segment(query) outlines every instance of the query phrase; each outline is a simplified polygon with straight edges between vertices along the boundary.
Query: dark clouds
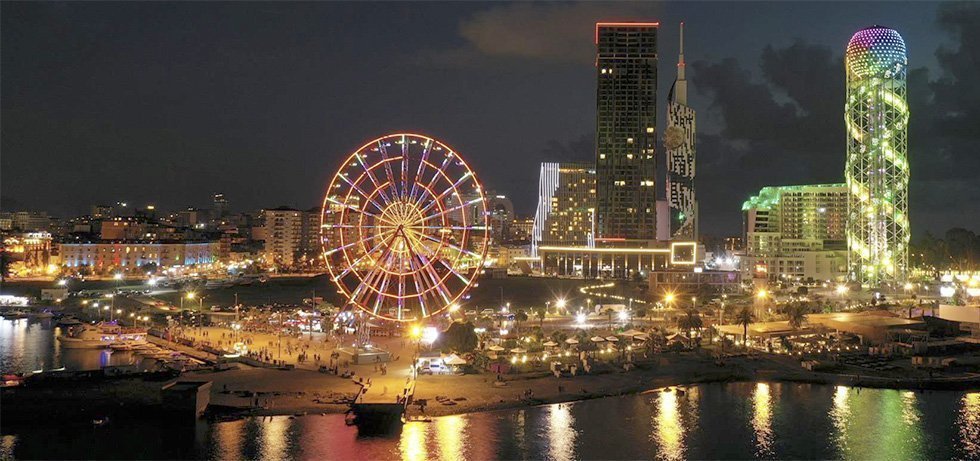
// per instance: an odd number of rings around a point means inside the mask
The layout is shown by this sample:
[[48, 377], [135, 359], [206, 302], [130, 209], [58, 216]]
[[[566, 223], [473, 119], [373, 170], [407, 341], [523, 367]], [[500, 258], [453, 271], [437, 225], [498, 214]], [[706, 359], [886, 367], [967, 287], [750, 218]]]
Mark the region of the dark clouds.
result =
[[[596, 20], [660, 20], [660, 98], [663, 102], [673, 76], [678, 21], [687, 20], [686, 50], [693, 87], [690, 101], [699, 114], [699, 185], [704, 233], [738, 234], [741, 202], [764, 185], [841, 181], [844, 159], [842, 50], [851, 32], [875, 21], [895, 27], [906, 37], [914, 70], [910, 76], [913, 227], [941, 231], [953, 224], [978, 228], [974, 203], [980, 203], [977, 180], [978, 49], [980, 27], [974, 5], [937, 5], [914, 2], [888, 9], [880, 3], [768, 2], [713, 3], [700, 2], [640, 3], [315, 2], [298, 3], [140, 2], [2, 2], [1, 28], [2, 207], [35, 207], [63, 215], [84, 212], [89, 204], [123, 199], [165, 207], [206, 206], [210, 193], [224, 191], [238, 210], [288, 203], [304, 207], [315, 204], [338, 161], [365, 140], [396, 130], [420, 131], [438, 137], [463, 152], [488, 188], [510, 195], [521, 214], [534, 210], [539, 161], [591, 159], [595, 121], [594, 24]], [[949, 44], [933, 57], [941, 38]]]
[[[757, 60], [760, 77], [754, 77], [745, 63], [726, 58], [718, 62], [698, 61], [693, 64], [692, 80], [695, 88], [710, 99], [709, 112], [719, 112], [723, 121], [718, 134], [700, 134], [698, 183], [701, 191], [732, 191], [728, 194], [700, 193], [702, 221], [719, 220], [723, 230], [736, 227], [740, 202], [763, 186], [843, 181], [845, 138], [842, 116], [844, 96], [843, 52], [798, 40], [785, 47], [766, 46]], [[968, 44], [980, 43], [980, 9], [975, 5], [941, 5], [937, 27], [951, 35], [957, 46], [936, 50], [942, 75], [930, 80], [927, 69], [914, 66], [908, 81], [911, 118], [909, 151], [912, 173], [910, 212], [915, 235], [926, 229], [940, 231], [952, 226], [980, 227], [980, 137], [980, 48]]]

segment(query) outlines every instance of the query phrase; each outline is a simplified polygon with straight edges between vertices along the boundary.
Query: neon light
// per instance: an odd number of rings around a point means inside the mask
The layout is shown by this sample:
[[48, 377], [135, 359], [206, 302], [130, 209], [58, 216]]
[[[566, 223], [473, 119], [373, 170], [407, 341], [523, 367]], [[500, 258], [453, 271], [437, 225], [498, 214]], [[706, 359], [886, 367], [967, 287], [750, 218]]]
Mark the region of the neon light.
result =
[[594, 43], [598, 45], [598, 41], [599, 31], [600, 27], [635, 27], [639, 28], [644, 27], [659, 27], [660, 23], [658, 22], [597, 22], [595, 26], [595, 38]]
[[[697, 242], [672, 242], [670, 249], [670, 263], [673, 265], [695, 265], [697, 262]], [[691, 255], [690, 260], [677, 259], [676, 249], [680, 247], [691, 247]]]
[[907, 153], [907, 129], [909, 121], [909, 109], [906, 99], [906, 78], [908, 65], [904, 40], [895, 30], [874, 25], [856, 32], [848, 44], [845, 56], [847, 84], [844, 118], [848, 138], [845, 177], [850, 193], [846, 235], [848, 239], [850, 278], [869, 286], [903, 283], [907, 269], [910, 232], [908, 213], [909, 167]]

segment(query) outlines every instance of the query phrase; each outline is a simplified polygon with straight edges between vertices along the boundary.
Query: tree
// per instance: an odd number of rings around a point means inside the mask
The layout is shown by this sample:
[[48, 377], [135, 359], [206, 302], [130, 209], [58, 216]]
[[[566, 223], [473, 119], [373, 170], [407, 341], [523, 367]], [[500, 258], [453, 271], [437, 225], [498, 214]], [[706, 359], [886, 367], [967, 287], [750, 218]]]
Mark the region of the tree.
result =
[[519, 310], [515, 315], [515, 327], [519, 336], [520, 330], [520, 324], [527, 321], [528, 317], [527, 313], [523, 310]]
[[802, 303], [789, 303], [786, 308], [786, 313], [789, 324], [794, 330], [799, 329], [806, 321], [806, 315], [809, 311], [808, 306]]
[[740, 311], [736, 313], [734, 320], [735, 320], [736, 324], [742, 325], [743, 329], [743, 344], [747, 350], [748, 345], [747, 336], [747, 331], [748, 325], [754, 321], [754, 316], [749, 306], [743, 306]]
[[545, 320], [547, 312], [545, 308], [543, 307], [538, 307], [534, 309], [534, 313], [537, 318], [538, 318], [539, 322], [539, 327], [543, 329], [543, 321]]
[[648, 314], [648, 309], [644, 307], [640, 307], [635, 310], [635, 316], [641, 318], [645, 318]]
[[478, 341], [477, 335], [474, 331], [474, 325], [470, 322], [454, 322], [440, 335], [438, 347], [441, 349], [447, 349], [461, 353], [471, 352], [476, 348]]
[[696, 310], [694, 308], [686, 310], [686, 315], [682, 317], [678, 320], [678, 327], [683, 330], [686, 337], [690, 338], [690, 331], [695, 329], [700, 331], [703, 326], [703, 322]]

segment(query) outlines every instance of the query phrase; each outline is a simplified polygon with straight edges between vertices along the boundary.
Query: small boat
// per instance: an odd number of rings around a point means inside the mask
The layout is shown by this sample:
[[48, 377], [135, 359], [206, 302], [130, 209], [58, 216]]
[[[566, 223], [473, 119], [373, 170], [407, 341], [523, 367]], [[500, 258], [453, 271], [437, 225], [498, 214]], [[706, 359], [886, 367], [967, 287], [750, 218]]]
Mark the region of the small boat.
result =
[[34, 317], [40, 319], [49, 319], [53, 317], [53, 313], [49, 311], [46, 310], [44, 311], [33, 314]]
[[3, 313], [2, 316], [5, 319], [19, 319], [28, 317], [28, 314], [26, 312], [18, 310], [14, 310]]
[[124, 341], [125, 342], [121, 342], [111, 343], [109, 346], [111, 349], [121, 351], [130, 351], [134, 350], [136, 346], [133, 343]]
[[83, 322], [72, 316], [66, 316], [59, 320], [57, 323], [58, 326], [63, 326], [68, 327], [72, 326], [81, 325]]

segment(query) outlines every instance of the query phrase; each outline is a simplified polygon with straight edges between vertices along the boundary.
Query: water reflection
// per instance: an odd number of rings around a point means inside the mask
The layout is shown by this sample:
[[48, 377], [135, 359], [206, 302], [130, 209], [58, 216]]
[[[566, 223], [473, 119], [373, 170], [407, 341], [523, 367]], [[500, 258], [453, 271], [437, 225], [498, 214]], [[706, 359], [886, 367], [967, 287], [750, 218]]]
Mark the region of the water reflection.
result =
[[657, 404], [657, 411], [654, 422], [655, 431], [653, 437], [658, 449], [657, 454], [658, 458], [668, 460], [685, 459], [684, 430], [679, 409], [678, 396], [677, 392], [663, 392], [658, 395]]
[[963, 457], [967, 459], [980, 459], [980, 392], [973, 392], [963, 396], [961, 400], [962, 404], [957, 421], [962, 449], [961, 447]]
[[575, 459], [575, 446], [577, 435], [575, 428], [575, 419], [571, 412], [571, 406], [568, 404], [550, 405], [548, 415], [548, 445], [550, 458], [557, 460], [568, 460]]
[[440, 418], [436, 420], [437, 439], [439, 444], [441, 459], [452, 460], [458, 460], [463, 459], [464, 452], [463, 445], [463, 432], [466, 424], [462, 415], [453, 415]]
[[273, 417], [271, 420], [261, 425], [262, 429], [261, 438], [262, 442], [260, 459], [275, 460], [285, 459], [290, 446], [287, 432], [291, 424], [292, 420], [287, 417]]
[[773, 440], [772, 425], [773, 405], [770, 390], [770, 385], [767, 383], [757, 383], [752, 397], [753, 405], [753, 417], [751, 421], [756, 437], [756, 453], [757, 457], [773, 457]]
[[399, 442], [399, 449], [402, 459], [408, 461], [417, 461], [427, 459], [426, 444], [425, 423], [415, 422], [405, 424]]
[[213, 432], [213, 436], [218, 449], [216, 454], [219, 459], [243, 459], [241, 442], [244, 438], [244, 431], [245, 421], [232, 421], [227, 423], [217, 425]]
[[840, 453], [844, 453], [848, 450], [847, 441], [847, 428], [851, 413], [848, 400], [849, 396], [849, 388], [842, 386], [836, 386], [833, 401], [833, 405], [830, 411], [830, 418], [833, 424], [836, 433], [833, 438], [837, 448]]
[[47, 459], [67, 457], [52, 441], [71, 437], [71, 453], [87, 453], [96, 458], [316, 459], [447, 459], [716, 459], [781, 458], [841, 459], [980, 459], [980, 393], [952, 392], [914, 393], [903, 391], [787, 384], [732, 383], [691, 386], [684, 395], [675, 392], [591, 400], [576, 403], [435, 418], [431, 423], [412, 422], [405, 425], [399, 437], [359, 437], [356, 428], [345, 426], [343, 415], [261, 418], [211, 423], [209, 432], [147, 439], [145, 433], [159, 433], [164, 425], [141, 421], [100, 428], [97, 437], [79, 436], [73, 428], [53, 435], [50, 427], [28, 428], [14, 436], [0, 436], [0, 458]]

